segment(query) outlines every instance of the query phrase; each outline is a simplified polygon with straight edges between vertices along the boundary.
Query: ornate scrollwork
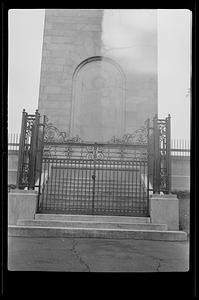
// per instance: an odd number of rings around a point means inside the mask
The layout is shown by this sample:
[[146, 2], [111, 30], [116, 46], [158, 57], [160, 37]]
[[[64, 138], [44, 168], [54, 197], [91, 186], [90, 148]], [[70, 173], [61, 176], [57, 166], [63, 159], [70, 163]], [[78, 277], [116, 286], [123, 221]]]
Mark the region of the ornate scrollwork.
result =
[[86, 149], [87, 153], [86, 154], [86, 158], [89, 159], [94, 159], [95, 147], [93, 146], [87, 146]]
[[146, 144], [147, 142], [147, 128], [146, 123], [145, 125], [136, 130], [133, 133], [129, 134], [131, 133], [124, 134], [122, 138], [118, 138], [114, 136], [112, 138], [108, 143], [119, 144], [131, 144], [135, 143], [142, 144]]
[[81, 138], [77, 135], [74, 137], [70, 137], [69, 131], [66, 132], [62, 131], [61, 131], [51, 123], [47, 121], [49, 121], [47, 117], [46, 117], [44, 125], [45, 125], [45, 131], [44, 138], [44, 142], [54, 142], [63, 143], [67, 142], [74, 143], [78, 143], [82, 142]]
[[21, 183], [24, 185], [28, 185], [29, 177], [29, 165], [27, 164], [23, 164], [23, 167], [21, 179]]
[[97, 148], [94, 146], [89, 146], [87, 147], [86, 148], [87, 152], [86, 157], [88, 159], [102, 159], [104, 158], [103, 147], [97, 147]]
[[[45, 129], [44, 142], [57, 142], [62, 143], [66, 142], [71, 143], [82, 143], [86, 142], [84, 141], [77, 135], [74, 137], [70, 137], [69, 131], [65, 132], [60, 131], [57, 127], [55, 127], [52, 123], [48, 122], [48, 120], [46, 117], [45, 125]], [[128, 133], [124, 134], [122, 138], [119, 138], [115, 136], [114, 136], [106, 143], [121, 144], [134, 144], [132, 143], [140, 144], [146, 144], [147, 142], [147, 126], [145, 121], [145, 125], [136, 130], [132, 133]]]
[[50, 146], [46, 147], [45, 145], [43, 152], [43, 156], [45, 157], [49, 157], [50, 159], [51, 155], [51, 147]]
[[162, 121], [158, 123], [159, 131], [159, 136], [160, 142], [163, 148], [164, 148], [164, 147], [166, 144], [167, 130], [166, 121]]
[[160, 173], [160, 190], [162, 191], [166, 191], [167, 189], [167, 175], [165, 171], [163, 170], [161, 170]]
[[73, 150], [72, 152], [72, 147], [68, 146], [69, 147], [65, 147], [64, 152], [64, 156], [65, 154], [66, 158], [70, 158], [72, 154]]
[[[76, 153], [81, 152], [81, 157], [85, 157], [87, 159], [111, 159], [115, 154], [120, 160], [127, 159], [146, 159], [146, 155], [141, 153], [144, 149], [136, 150], [137, 152], [133, 154], [133, 151], [128, 152], [125, 146], [134, 144], [147, 145], [147, 124], [146, 124], [131, 134], [126, 134], [120, 139], [114, 136], [110, 141], [101, 145], [94, 143], [89, 142], [83, 141], [81, 139], [78, 135], [74, 137], [70, 137], [69, 132], [63, 132], [61, 131], [51, 123], [50, 123], [46, 117], [45, 124], [45, 129], [44, 140], [45, 146], [44, 155], [47, 157], [58, 156], [63, 157], [70, 158], [74, 155], [79, 155]], [[114, 151], [114, 147], [109, 144], [118, 144], [122, 147], [117, 147]], [[81, 147], [77, 150], [75, 145], [70, 145], [73, 143], [77, 143], [77, 145]], [[55, 143], [64, 144], [62, 145], [56, 145]], [[110, 146], [107, 148], [108, 144]], [[80, 149], [85, 149], [81, 151]]]
[[103, 151], [103, 147], [97, 147], [96, 152], [96, 158], [99, 159], [103, 159], [104, 157], [105, 156]]
[[34, 119], [32, 118], [27, 118], [26, 121], [27, 122], [26, 125], [26, 130], [25, 128], [26, 132], [26, 136], [29, 136], [29, 138], [32, 134], [32, 130], [34, 123]]
[[48, 123], [45, 127], [44, 142], [61, 142], [61, 143], [65, 141], [68, 136], [69, 135], [65, 132], [60, 132], [52, 123]]

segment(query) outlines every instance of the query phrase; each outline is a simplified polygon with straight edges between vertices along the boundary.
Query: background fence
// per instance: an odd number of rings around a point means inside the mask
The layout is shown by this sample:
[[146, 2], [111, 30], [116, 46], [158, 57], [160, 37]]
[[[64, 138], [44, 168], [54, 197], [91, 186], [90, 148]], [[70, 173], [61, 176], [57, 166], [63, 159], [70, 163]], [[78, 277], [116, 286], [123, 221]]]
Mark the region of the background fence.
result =
[[[172, 190], [189, 190], [190, 184], [190, 141], [181, 139], [171, 139], [171, 166], [172, 186]], [[9, 174], [8, 181], [9, 184], [16, 184], [16, 179], [18, 159], [18, 154], [20, 137], [20, 133], [12, 133], [8, 135], [8, 176]]]
[[[189, 140], [181, 139], [172, 139], [171, 142], [171, 155], [174, 156], [182, 156], [182, 157], [186, 156], [190, 156], [190, 142]], [[19, 150], [20, 134], [21, 133], [9, 133], [8, 136], [8, 150]]]
[[174, 156], [179, 156], [183, 157], [187, 156], [186, 157], [190, 156], [190, 142], [189, 140], [181, 139], [172, 139], [171, 142], [171, 155]]
[[18, 133], [12, 133], [8, 134], [8, 150], [19, 150], [20, 134]]

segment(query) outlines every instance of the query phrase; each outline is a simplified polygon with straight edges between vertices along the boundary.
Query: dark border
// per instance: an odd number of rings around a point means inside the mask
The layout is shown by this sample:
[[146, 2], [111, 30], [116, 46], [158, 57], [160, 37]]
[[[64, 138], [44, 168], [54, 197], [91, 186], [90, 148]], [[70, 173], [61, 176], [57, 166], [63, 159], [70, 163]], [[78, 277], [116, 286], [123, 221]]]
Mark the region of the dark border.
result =
[[[174, 8], [188, 9], [192, 11], [192, 79], [191, 83], [192, 89], [192, 105], [191, 112], [192, 116], [191, 149], [191, 214], [190, 259], [190, 272], [180, 273], [128, 273], [130, 274], [118, 273], [113, 274], [107, 273], [87, 273], [83, 274], [79, 273], [60, 273], [38, 272], [13, 272], [7, 271], [7, 200], [7, 159], [7, 86], [8, 82], [7, 78], [8, 72], [7, 60], [8, 46], [8, 10], [22, 8], [55, 8], [60, 4], [49, 2], [43, 4], [34, 2], [30, 3], [26, 1], [24, 3], [16, 1], [15, 4], [3, 2], [1, 7], [2, 9], [2, 50], [2, 69], [3, 73], [2, 92], [2, 108], [1, 119], [2, 125], [1, 129], [2, 137], [1, 141], [2, 151], [1, 157], [2, 167], [2, 200], [1, 204], [2, 212], [1, 217], [2, 231], [2, 240], [1, 281], [1, 292], [4, 296], [13, 293], [14, 297], [25, 295], [27, 299], [31, 296], [42, 296], [46, 298], [49, 295], [59, 297], [60, 293], [64, 298], [77, 296], [78, 291], [86, 297], [102, 297], [120, 295], [124, 299], [128, 297], [136, 299], [140, 299], [144, 296], [148, 298], [156, 298], [160, 299], [164, 296], [179, 299], [182, 297], [185, 299], [194, 298], [199, 294], [196, 284], [198, 280], [198, 269], [196, 269], [198, 246], [197, 241], [199, 229], [198, 224], [198, 200], [196, 196], [197, 178], [196, 166], [198, 159], [197, 154], [196, 141], [198, 137], [196, 130], [197, 109], [196, 102], [196, 52], [198, 52], [198, 36], [196, 39], [196, 29], [198, 6], [198, 2], [189, 0], [185, 3], [181, 2], [167, 1], [161, 5], [161, 1], [149, 1], [145, 4], [131, 2], [124, 8], [120, 2], [118, 8], [122, 9], [133, 8], [161, 8], [176, 9]], [[78, 8], [116, 8], [110, 4], [101, 2], [92, 2], [92, 6], [83, 2], [83, 7], [77, 4]], [[62, 4], [59, 8], [76, 8], [73, 3], [66, 2], [67, 7]]]

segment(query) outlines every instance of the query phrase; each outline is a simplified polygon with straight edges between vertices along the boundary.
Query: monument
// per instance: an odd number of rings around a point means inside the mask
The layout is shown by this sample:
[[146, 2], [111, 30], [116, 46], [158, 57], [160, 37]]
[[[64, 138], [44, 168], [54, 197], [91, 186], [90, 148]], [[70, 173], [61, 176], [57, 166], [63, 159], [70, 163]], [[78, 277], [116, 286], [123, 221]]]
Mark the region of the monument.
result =
[[136, 44], [132, 44], [132, 56], [135, 55], [134, 59], [128, 61], [123, 52], [123, 57], [115, 55], [114, 49], [107, 52], [105, 37], [109, 17], [106, 10], [98, 9], [46, 9], [45, 16], [40, 83], [39, 103], [38, 107], [40, 115], [46, 115], [50, 122], [60, 130], [69, 133], [71, 137], [78, 136], [84, 141], [101, 142], [109, 141], [113, 136], [120, 138], [126, 133], [131, 133], [143, 125], [145, 120], [154, 116], [157, 112], [157, 41], [156, 10], [136, 10], [136, 18], [143, 18], [143, 12], [146, 16], [145, 26], [136, 26], [136, 19], [132, 31], [132, 37], [136, 37]]
[[[121, 10], [115, 19], [115, 10], [58, 10], [46, 10], [42, 54], [39, 105], [34, 116], [23, 111], [18, 163], [17, 184], [18, 189], [9, 195], [9, 235], [58, 236], [74, 237], [127, 238], [179, 241], [188, 239], [185, 232], [179, 232], [179, 205], [177, 197], [171, 193], [170, 142], [170, 115], [165, 119], [158, 119], [157, 112], [157, 10], [132, 10], [124, 16]], [[43, 123], [39, 115], [46, 115], [47, 123]], [[149, 121], [143, 126], [146, 119], [153, 119]]]

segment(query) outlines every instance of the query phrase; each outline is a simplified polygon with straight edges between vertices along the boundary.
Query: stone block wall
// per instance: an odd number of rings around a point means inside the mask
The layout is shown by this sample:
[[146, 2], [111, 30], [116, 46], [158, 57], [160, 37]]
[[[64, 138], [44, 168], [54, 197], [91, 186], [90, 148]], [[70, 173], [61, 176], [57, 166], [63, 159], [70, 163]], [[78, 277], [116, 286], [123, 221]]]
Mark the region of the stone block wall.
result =
[[44, 37], [43, 42], [42, 58], [39, 101], [39, 111], [41, 115], [46, 114], [52, 123], [61, 130], [66, 131], [70, 125], [72, 88], [72, 77], [76, 68], [81, 62], [89, 57], [101, 55], [101, 29], [103, 10], [92, 10], [92, 14], [87, 10], [51, 10], [47, 9], [45, 15]]
[[[125, 81], [124, 133], [131, 133], [142, 125], [147, 118], [152, 118], [157, 112], [157, 29], [155, 25], [151, 32], [147, 29], [139, 28], [135, 26], [132, 31], [132, 37], [137, 36], [137, 41], [132, 47], [132, 53], [137, 52], [133, 61], [125, 62], [120, 56], [116, 57], [113, 50], [107, 49], [103, 38], [104, 30], [106, 31], [104, 24], [106, 23], [104, 10], [100, 9], [85, 10], [75, 9], [46, 9], [45, 16], [41, 71], [39, 101], [38, 108], [41, 115], [46, 115], [52, 123], [62, 131], [70, 131], [72, 108], [72, 85], [74, 72], [79, 64], [86, 59], [96, 56], [102, 56], [113, 59], [120, 66], [124, 73], [126, 82]], [[151, 19], [156, 25], [156, 11], [149, 11], [150, 17], [147, 22], [151, 23]], [[135, 14], [139, 17], [143, 13], [138, 10]], [[152, 70], [148, 68], [149, 63], [153, 65]]]

